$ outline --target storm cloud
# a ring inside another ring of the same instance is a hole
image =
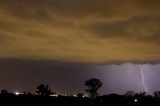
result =
[[[160,50],[159,43],[160,39],[159,35],[160,31],[160,6],[159,8],[160,2],[159,0],[119,0],[60,0],[0,0],[0,58],[8,59],[37,60],[52,60],[61,61],[89,63],[122,62],[130,61],[131,62],[154,62],[160,60]]]

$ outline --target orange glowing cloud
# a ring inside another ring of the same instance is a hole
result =
[[[120,0],[122,1],[116,0],[71,0],[29,0],[0,0],[1,4],[0,5],[0,58],[9,58],[39,60],[54,60],[63,61],[95,63],[132,61],[131,62],[160,61],[160,48],[159,44],[160,38],[159,34],[160,32],[160,6],[159,8],[160,2],[159,0]]]

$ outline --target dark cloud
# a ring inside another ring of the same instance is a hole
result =
[[[93,15],[102,17],[102,16],[106,17],[104,18],[125,17],[129,15],[133,16],[150,13],[155,12],[160,12],[158,11],[159,7],[159,1],[157,0],[154,1],[150,0],[130,0],[132,1],[124,0],[119,1],[117,0],[103,0],[99,1],[95,0],[76,0],[78,1],[72,0],[67,0],[69,1],[63,0],[44,0],[46,1],[40,0],[32,0],[32,2],[29,0],[15,0],[17,1],[11,0],[5,0],[7,1],[1,0],[1,4],[5,9],[10,11],[10,13],[15,15],[16,16],[20,16],[20,17],[28,19],[33,18],[39,19],[40,18],[49,19],[50,17],[48,14],[49,10],[51,12],[53,12],[53,14],[57,14],[71,18],[72,16],[77,18],[79,17],[83,17]]]
[[[160,31],[159,32],[160,26],[159,27],[160,20],[159,22],[160,16],[158,15],[153,16],[148,15],[146,16],[136,17],[132,17],[131,19],[123,21],[119,21],[111,23],[96,23],[91,26],[90,26],[89,30],[99,38],[111,38],[124,39],[133,40],[142,41],[147,42],[145,41],[159,43],[160,39],[159,35]]]
[[[99,1],[95,0],[38,0],[0,0],[0,38],[1,42],[0,49],[1,49],[0,56],[2,58],[10,58],[43,60],[47,59],[64,61],[81,62],[89,62],[97,63],[129,61],[135,62],[142,61],[159,61],[160,55],[159,56],[160,49],[158,45],[160,40],[159,36],[160,22],[159,20],[160,16],[159,9],[160,11],[159,4],[160,4],[159,0],[129,0],[103,0]]]

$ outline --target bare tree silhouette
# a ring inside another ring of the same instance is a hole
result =
[[[98,79],[96,78],[92,78],[90,79],[85,82],[85,85],[89,88],[87,89],[86,90],[86,91],[89,95],[91,98],[94,98],[99,94],[97,93],[98,89],[102,86],[103,83]]]

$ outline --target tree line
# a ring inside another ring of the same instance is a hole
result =
[[[88,94],[90,98],[96,98],[97,95],[98,97],[98,91],[101,86],[102,88],[102,84],[103,84],[99,79],[95,78],[91,78],[91,79],[85,81],[84,85],[89,88],[85,89],[85,90]],[[48,84],[41,84],[36,87],[36,91],[37,95],[44,96],[49,96],[57,93],[55,92],[53,92],[49,86]],[[3,89],[1,90],[1,94],[8,94],[9,92],[7,90]],[[83,95],[84,94],[80,93],[78,95],[79,97]],[[31,93],[26,93],[28,94],[29,94]],[[27,92],[23,92],[25,93]]]

